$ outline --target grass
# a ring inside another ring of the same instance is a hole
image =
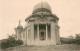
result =
[[[7,51],[80,51],[80,45],[70,44],[65,44],[63,45],[59,45],[47,46],[20,46],[8,48]]]

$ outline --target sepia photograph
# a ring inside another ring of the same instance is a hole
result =
[[[0,0],[0,51],[80,51],[80,0]]]

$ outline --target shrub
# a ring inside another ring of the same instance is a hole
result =
[[[14,40],[10,39],[7,39],[6,42],[2,42],[1,44],[1,48],[4,49],[11,47],[18,46],[18,45],[22,45],[23,44],[22,40],[18,40],[12,39]]]

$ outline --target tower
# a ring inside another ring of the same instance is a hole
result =
[[[18,24],[17,28],[15,28],[16,37],[17,41],[19,39],[21,39],[21,33],[23,30],[23,26],[22,28],[21,24],[19,20],[19,26]]]

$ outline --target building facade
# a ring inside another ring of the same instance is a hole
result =
[[[23,41],[24,43],[24,45],[35,45],[39,46],[43,45],[41,46],[46,45],[55,45],[60,44],[59,30],[60,26],[59,28],[58,23],[59,18],[54,14],[52,14],[51,9],[48,3],[44,2],[40,2],[42,3],[38,3],[38,4],[34,6],[33,12],[30,16],[25,19],[27,25],[24,29],[21,25],[19,21],[19,26],[16,28],[15,29],[16,39],[19,39]]]

